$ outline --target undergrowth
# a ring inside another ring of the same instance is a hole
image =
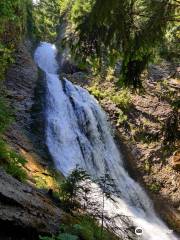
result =
[[[5,170],[7,173],[11,175],[17,179],[22,182],[25,182],[27,178],[27,174],[24,168],[23,168],[26,162],[26,161],[22,156],[18,154],[14,151],[8,148],[4,141],[0,140],[0,166],[2,166]]]
[[[79,239],[88,240],[113,240],[117,240],[117,237],[111,233],[106,230],[103,230],[103,232],[101,232],[101,228],[95,219],[94,220],[91,216],[87,215],[72,216],[68,215],[65,219],[63,219],[64,225],[63,223],[60,227],[60,233],[56,236],[47,237],[40,236],[40,240],[81,240]]]
[[[101,88],[96,85],[95,85],[88,88],[89,92],[93,95],[99,100],[101,100],[105,98],[108,100],[112,101],[118,107],[123,109],[124,110],[128,110],[131,105],[131,99],[130,90],[126,88],[122,88],[121,90],[117,91],[115,89],[105,90],[99,89]]]

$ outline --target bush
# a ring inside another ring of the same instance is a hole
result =
[[[117,121],[117,126],[118,126],[126,122],[128,119],[127,115],[125,115],[121,109],[118,109],[117,116],[118,114]]]
[[[60,234],[58,236],[46,237],[41,237],[40,235],[40,240],[81,240],[79,239],[88,240],[117,240],[117,237],[115,236],[111,233],[106,230],[103,230],[102,236],[101,233],[101,227],[100,227],[95,219],[88,215],[82,215],[80,216],[76,216],[72,217],[71,215],[71,220],[67,219],[67,223],[61,226],[60,230]]]
[[[130,93],[128,89],[122,89],[122,90],[117,92],[115,95],[111,96],[111,98],[112,102],[116,104],[119,107],[124,109],[128,109],[131,103],[131,98]]]
[[[20,181],[23,182],[27,179],[27,174],[23,167],[25,165],[26,161],[25,159],[14,151],[10,150],[4,142],[5,141],[0,141],[0,165],[3,166],[6,172],[14,177]]]
[[[108,92],[107,91],[103,91],[98,88],[98,86],[94,85],[96,86],[89,87],[88,90],[90,93],[91,94],[98,100],[104,99],[104,98],[108,97]]]

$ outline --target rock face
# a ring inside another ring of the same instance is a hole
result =
[[[16,115],[16,119],[18,123],[21,127],[25,126],[26,123],[30,121],[31,114],[30,113],[33,103],[34,93],[34,89],[35,89],[38,77],[38,71],[30,53],[31,49],[29,42],[24,43],[26,44],[20,44],[15,55],[15,62],[8,71],[5,84],[6,84],[8,91],[8,96],[11,101],[11,106],[15,109]]]
[[[24,231],[24,239],[36,239],[37,234],[47,234],[51,233],[53,234],[57,233],[59,229],[59,225],[61,221],[62,213],[53,203],[52,201],[42,194],[34,189],[30,185],[26,185],[21,183],[5,173],[1,168],[0,171],[0,226],[0,240],[3,232],[7,232],[12,230],[12,229],[16,230],[16,234],[18,234],[18,231]],[[9,239],[15,239],[14,237]]]
[[[48,189],[52,188],[54,190],[55,185],[53,176],[49,175],[49,164],[48,162],[49,156],[45,150],[44,140],[41,134],[43,123],[39,124],[34,123],[38,117],[39,123],[43,119],[42,115],[41,96],[43,81],[33,60],[32,51],[32,47],[30,41],[20,44],[15,54],[15,62],[8,71],[5,83],[7,90],[7,97],[14,114],[14,120],[12,124],[6,132],[3,137],[10,147],[22,155],[28,161],[25,167],[28,174],[28,181],[30,185],[22,184],[15,179],[1,171],[0,172],[0,240],[14,240],[29,239],[31,240],[38,239],[38,234],[42,233],[47,234],[55,233],[58,231],[60,222],[61,212],[49,199],[46,195],[41,194],[36,188],[41,188],[45,186]],[[33,130],[33,124],[35,125],[37,131]]]
[[[15,54],[15,62],[10,68],[7,73],[6,81],[5,82],[7,90],[7,96],[14,113],[15,117],[13,123],[6,132],[5,136],[8,143],[18,151],[20,147],[29,151],[33,148],[32,144],[28,136],[32,135],[30,127],[32,122],[31,114],[31,110],[34,103],[34,93],[35,89],[38,79],[38,70],[33,60],[30,52],[31,50],[30,44],[20,44]]]

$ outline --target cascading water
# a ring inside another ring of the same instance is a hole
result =
[[[133,239],[154,240],[173,240],[177,239],[168,229],[165,225],[156,215],[150,200],[142,189],[128,174],[124,168],[123,163],[121,159],[121,155],[114,142],[108,122],[105,114],[94,97],[89,94],[86,90],[78,86],[74,85],[66,79],[60,80],[57,73],[58,67],[56,60],[57,51],[54,45],[47,43],[41,43],[35,53],[35,60],[39,67],[45,72],[47,85],[46,102],[46,141],[49,151],[53,158],[57,168],[66,176],[78,165],[87,171],[93,177],[98,177],[103,175],[107,170],[114,182],[119,194],[116,197],[116,202],[107,199],[105,203],[105,209],[109,216],[122,215],[128,216],[135,226],[141,227],[144,233],[140,236],[134,236]],[[117,219],[116,224],[122,227],[122,221]],[[122,239],[131,239],[127,232]]]

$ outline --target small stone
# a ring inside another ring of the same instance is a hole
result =
[[[180,151],[176,151],[173,155],[172,160],[172,164],[173,168],[179,170],[180,168]]]

